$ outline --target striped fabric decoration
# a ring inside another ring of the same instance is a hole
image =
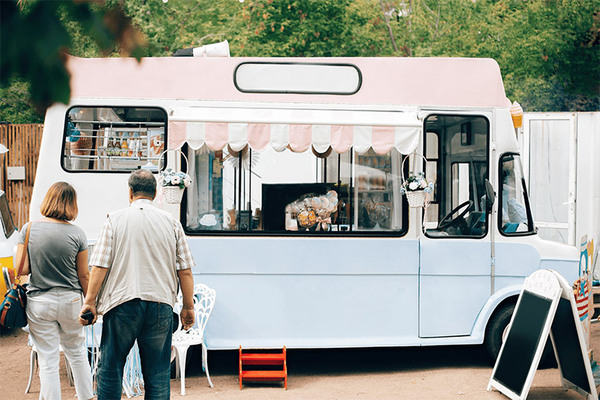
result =
[[[589,286],[589,281],[584,278],[580,278],[577,285],[577,292],[575,296],[578,313],[581,321],[583,321],[588,317],[589,309],[589,297],[590,293]],[[583,285],[581,284],[583,281]]]
[[[193,149],[199,149],[205,146],[214,151],[222,150],[226,145],[234,151],[239,151],[248,145],[254,150],[260,151],[270,145],[275,151],[282,151],[288,148],[295,152],[306,152],[311,146],[318,153],[324,153],[331,147],[336,153],[344,153],[352,147],[360,155],[372,148],[377,154],[385,154],[393,148],[404,154],[410,154],[418,145],[423,123],[415,112],[357,110],[293,108],[278,108],[265,106],[261,108],[239,107],[192,107],[170,111],[168,127],[169,149],[176,149],[186,143]]]

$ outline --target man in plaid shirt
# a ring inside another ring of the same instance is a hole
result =
[[[180,315],[184,329],[189,329],[194,323],[193,289],[194,285],[191,269],[194,263],[181,223],[169,213],[153,206],[152,202],[156,193],[156,180],[153,174],[147,170],[137,170],[128,178],[130,207],[109,214],[91,256],[89,263],[92,267],[87,295],[81,312],[92,311],[95,320],[98,314],[103,314],[102,336],[98,372],[98,399],[120,399],[123,370],[127,356],[136,339],[139,347],[146,398],[167,400],[170,396],[170,358],[173,327],[173,306],[176,300],[178,281],[181,287],[183,298],[183,308]]]

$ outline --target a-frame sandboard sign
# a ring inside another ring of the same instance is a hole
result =
[[[563,290],[554,318],[550,333],[554,350],[561,375],[562,384],[564,389],[573,389],[587,398],[596,400],[598,397],[585,338],[585,334],[579,315],[572,288],[564,278],[556,272],[552,271],[556,276]]]
[[[562,384],[565,389],[571,388],[589,399],[598,399],[590,362],[588,357],[582,328],[578,316],[575,300],[571,288],[562,276],[551,270],[539,270],[529,276],[525,281],[509,326],[506,338],[503,343],[488,385],[488,390],[495,388],[513,400],[526,398],[530,388],[547,340],[550,335],[561,374]]]

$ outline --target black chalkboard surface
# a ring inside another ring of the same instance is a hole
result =
[[[557,358],[563,378],[582,389],[587,393],[591,393],[589,381],[586,369],[586,364],[581,350],[579,338],[575,323],[574,316],[572,310],[570,301],[564,297],[559,300],[558,306],[551,329],[552,338]]]
[[[573,389],[587,398],[597,399],[597,393],[585,342],[584,329],[580,322],[576,304],[571,285],[557,271],[539,270],[529,276],[525,281],[511,321],[507,336],[502,346],[488,385],[488,390],[495,388],[510,398],[516,400],[526,399],[547,340],[550,334],[561,374],[563,389]]]
[[[523,291],[511,325],[509,334],[497,361],[495,374],[491,377],[513,392],[520,396],[523,390],[541,340],[545,343],[548,335],[542,336],[553,300],[542,297],[527,291]],[[536,363],[534,370],[538,368]]]

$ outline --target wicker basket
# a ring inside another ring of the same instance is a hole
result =
[[[185,188],[181,188],[178,186],[162,186],[162,181],[158,183],[161,185],[164,198],[168,204],[181,204],[182,199]],[[180,153],[185,160],[188,165],[188,160],[184,153],[179,149],[167,149],[160,154],[159,159],[159,169],[162,169],[163,156],[170,151],[174,151],[176,153]]]
[[[420,207],[424,207],[425,204],[426,194],[424,190],[420,190],[416,191],[407,191],[406,194],[407,199],[410,207],[414,207],[415,208]]]
[[[427,199],[426,191],[422,190],[408,191],[408,189],[405,193],[410,207],[416,208],[420,207],[424,207]],[[412,156],[416,157],[420,157],[423,161],[425,165],[424,171],[426,170],[427,160],[423,155],[416,153],[412,153]],[[410,158],[407,155],[402,162],[401,169],[403,171],[405,170],[404,166],[405,162]],[[406,178],[402,174],[402,184],[404,185],[406,182]]]
[[[183,196],[184,189],[182,189],[177,186],[166,186],[162,187],[164,198],[165,198],[167,203],[172,204],[180,204],[182,200]]]

